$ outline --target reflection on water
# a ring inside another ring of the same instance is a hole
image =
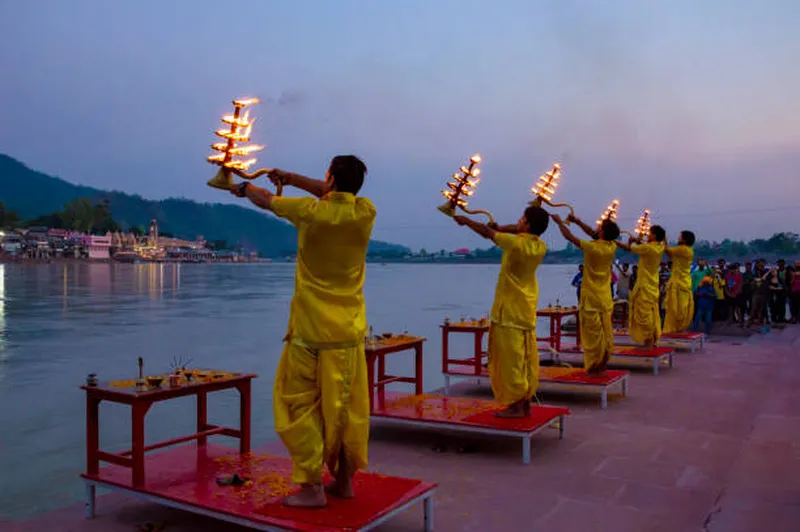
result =
[[[256,444],[275,437],[271,417],[271,387],[286,328],[294,277],[294,264],[221,264],[211,265],[70,263],[39,265],[0,265],[0,426],[4,427],[0,435],[0,519],[28,515],[80,500],[82,487],[77,476],[84,467],[84,397],[78,387],[90,372],[104,380],[135,377],[138,357],[143,356],[146,374],[167,372],[174,358],[194,358],[194,365],[259,373],[253,387],[253,439]],[[365,290],[369,320],[377,332],[406,330],[429,338],[425,346],[425,385],[428,390],[442,385],[439,324],[445,316],[479,316],[490,309],[498,265],[370,265]],[[147,442],[187,434],[194,429],[194,404],[190,397],[158,404],[147,414]],[[101,445],[112,450],[125,449],[130,439],[130,413],[124,406],[103,404],[101,408]],[[575,301],[569,286],[573,267],[545,266],[540,269],[541,303]],[[209,399],[209,417],[236,425],[238,400],[236,393],[220,392]],[[411,373],[413,365],[408,358],[395,354],[387,363],[389,372]],[[467,338],[462,348],[471,348]]]

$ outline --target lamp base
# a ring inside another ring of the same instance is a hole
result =
[[[452,203],[448,201],[439,206],[438,209],[439,210],[446,215],[452,217],[455,215],[456,210]]]
[[[207,182],[208,185],[214,188],[225,190],[230,190],[234,184],[233,178],[230,171],[221,168],[213,178]]]

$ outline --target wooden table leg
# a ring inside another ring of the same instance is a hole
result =
[[[197,432],[205,431],[208,424],[207,411],[207,393],[202,391],[197,394],[197,410],[196,414],[197,422]],[[204,436],[200,436],[197,441],[198,446],[205,446],[207,442],[207,438]]]
[[[99,472],[99,460],[97,454],[99,450],[99,407],[100,401],[87,393],[86,410],[86,442],[87,474],[96,476]]]
[[[448,373],[449,367],[449,329],[446,327],[442,327],[442,373],[444,374]]]
[[[476,377],[482,374],[483,365],[482,361],[483,347],[483,332],[476,332],[474,335],[474,363],[475,367],[474,369]]]
[[[251,443],[251,383],[249,380],[237,386],[240,396],[240,454],[250,453]]]
[[[415,354],[415,391],[416,395],[420,395],[424,393],[423,378],[423,348],[421,342],[414,346]]]
[[[375,357],[372,353],[367,353],[367,361],[368,381],[370,412],[374,412],[375,376]]]
[[[145,479],[145,463],[144,458],[145,436],[145,429],[144,424],[146,414],[152,403],[140,402],[135,402],[132,406],[132,452],[131,456],[133,463],[132,471],[133,485],[137,487],[144,485]]]
[[[377,385],[378,403],[381,409],[385,404],[385,382],[386,377],[385,360],[386,354],[382,354],[377,357],[378,367]]]

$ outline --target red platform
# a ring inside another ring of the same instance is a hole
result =
[[[142,486],[133,486],[129,469],[115,465],[102,468],[97,474],[82,474],[91,490],[98,485],[168,506],[211,517],[259,530],[284,530],[312,532],[367,530],[389,520],[398,513],[419,502],[425,502],[425,530],[433,530],[432,497],[437,484],[416,480],[362,472],[354,478],[356,498],[348,500],[329,497],[327,508],[310,510],[284,507],[279,500],[297,490],[291,483],[291,463],[288,459],[252,453],[242,455],[235,449],[214,445],[198,446],[193,444],[146,456],[148,477]],[[251,481],[242,487],[219,486],[215,479],[235,473]]]
[[[532,406],[532,415],[524,418],[499,418],[493,414],[504,407],[491,400],[459,398],[431,394],[411,395],[387,392],[385,401],[377,405],[371,416],[372,420],[423,428],[444,429],[456,432],[467,432],[488,435],[521,438],[523,446],[523,464],[530,464],[530,445],[532,436],[551,425],[554,421],[559,420],[559,439],[563,438],[564,418],[569,412],[568,408],[547,406]]]
[[[615,346],[609,365],[630,367],[639,367],[645,364],[652,366],[653,374],[658,376],[660,367],[665,367],[672,368],[674,364],[674,359],[675,349],[667,347],[655,347],[649,348],[634,346]],[[559,355],[559,359],[577,360],[578,356],[582,357],[582,352],[573,347],[563,350]]]
[[[549,390],[558,392],[577,391],[589,391],[599,393],[601,398],[601,409],[607,409],[609,388],[619,385],[623,396],[628,394],[628,382],[629,372],[621,370],[608,370],[604,377],[590,376],[581,368],[568,368],[552,366],[540,366],[539,389],[543,391]],[[482,374],[475,376],[471,370],[460,368],[453,368],[450,373],[445,375],[445,393],[448,393],[451,379],[455,378],[460,379],[474,380],[478,383],[489,383],[490,379],[487,368],[483,368]]]
[[[693,353],[704,348],[707,337],[704,333],[696,332],[684,332],[680,333],[670,333],[662,334],[659,342],[659,346],[664,347],[670,347],[676,349],[686,350]],[[621,340],[626,344],[631,344],[634,342],[627,333],[627,330],[624,329],[620,330],[615,330],[615,336],[617,340]]]

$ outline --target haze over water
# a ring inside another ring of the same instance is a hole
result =
[[[294,263],[236,265],[102,264],[77,263],[41,265],[0,265],[0,451],[0,519],[17,518],[78,501],[83,492],[79,475],[85,467],[85,396],[78,388],[93,371],[102,380],[135,378],[138,356],[143,356],[146,375],[167,372],[174,357],[193,358],[192,366],[258,373],[253,390],[253,441],[255,447],[273,438],[271,394],[273,378],[285,333],[294,278]],[[368,317],[376,332],[404,332],[425,336],[425,389],[442,386],[440,324],[446,314],[455,320],[463,314],[477,318],[490,310],[499,265],[369,264],[365,289]],[[147,416],[146,433],[147,443],[193,432],[195,420],[194,396],[156,404]],[[101,448],[121,450],[130,446],[130,410],[125,406],[102,404],[101,409]],[[576,295],[569,285],[575,266],[545,265],[539,269],[540,307],[552,303],[560,296],[563,303],[574,304]],[[238,423],[238,395],[234,392],[222,392],[209,396],[209,422]],[[412,357],[399,354],[388,358],[388,370],[413,375]],[[466,338],[454,343],[468,352],[472,343]]]

